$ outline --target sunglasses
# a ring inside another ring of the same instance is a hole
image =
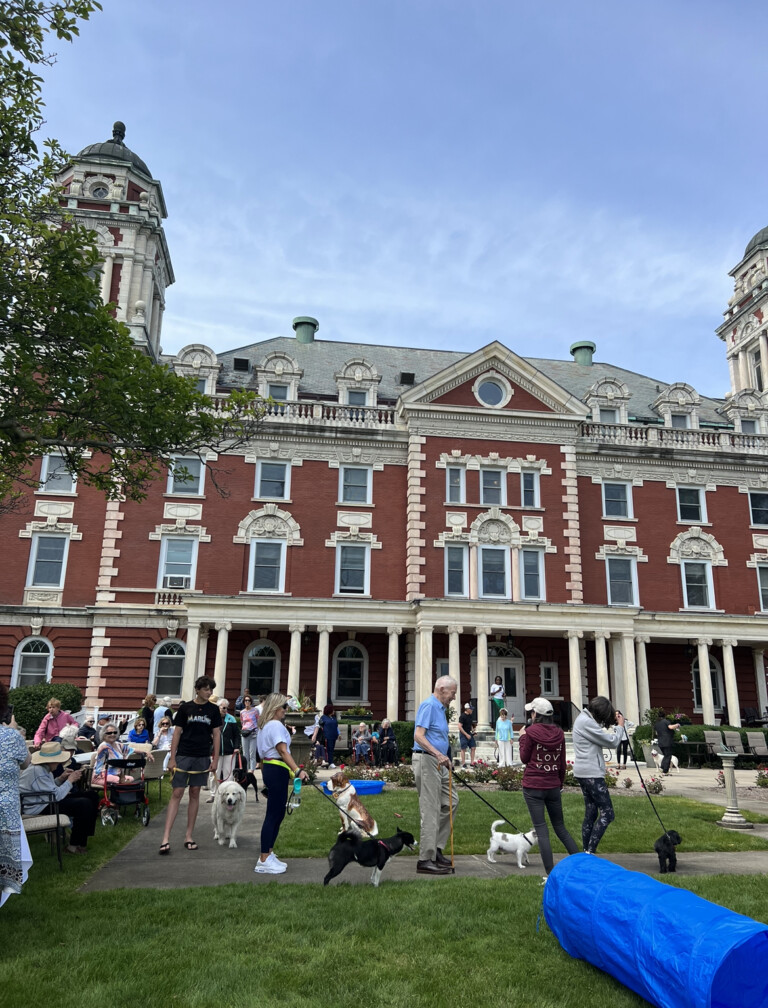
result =
[[[118,732],[114,731],[108,731],[103,733],[105,737],[110,736],[116,736]]]

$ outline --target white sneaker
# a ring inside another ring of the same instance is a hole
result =
[[[267,861],[276,864],[280,866],[284,869],[287,868],[287,863],[281,860],[272,852],[268,856]]]
[[[329,769],[336,769],[337,767],[338,766],[334,763],[330,763],[328,766]]]
[[[543,876],[542,879],[541,884],[540,882],[541,888],[545,886],[548,880],[548,876]]]
[[[281,862],[272,861],[268,858],[265,862],[258,860],[254,868],[254,872],[258,873],[273,874],[281,874],[285,872],[287,866]]]

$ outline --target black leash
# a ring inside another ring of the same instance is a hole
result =
[[[332,804],[337,812],[341,812],[338,805],[334,800],[332,796],[327,793],[322,785],[318,785],[313,781],[309,781],[310,785]],[[366,833],[370,839],[377,839],[370,832],[359,824],[355,823],[355,825],[361,832]],[[343,813],[351,820],[354,821],[347,813]]]
[[[633,745],[629,737],[625,726],[622,725],[624,736],[629,743],[629,748],[632,755],[632,760],[641,782],[642,787],[663,830],[664,834],[668,836],[668,831],[662,820],[645,783],[636,758]]]
[[[482,801],[504,821],[508,823],[516,833],[524,834],[524,831],[520,830],[511,820],[504,815],[489,802],[477,791],[470,785],[466,779],[462,777],[454,771],[454,776],[460,783],[466,787]]]

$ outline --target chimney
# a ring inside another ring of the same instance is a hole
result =
[[[297,342],[306,344],[314,342],[314,337],[315,333],[319,328],[319,324],[317,320],[311,317],[298,317],[293,320],[292,326],[296,334]]]
[[[592,358],[597,346],[592,341],[578,341],[571,345],[570,352],[573,356],[577,364],[587,366],[591,366],[593,362]]]

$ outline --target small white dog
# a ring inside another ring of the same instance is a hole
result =
[[[663,756],[659,751],[654,748],[651,751],[653,757],[656,764],[657,769],[661,769]],[[671,756],[670,769],[674,769],[678,773],[680,772],[679,767],[679,760],[674,754]]]
[[[374,837],[378,835],[378,827],[376,821],[357,796],[356,791],[346,774],[337,771],[330,779],[330,783],[332,790],[331,796],[338,808],[341,820],[341,828],[339,832],[346,830],[350,831],[363,838]]]
[[[223,845],[229,839],[229,849],[237,847],[236,838],[237,831],[244,815],[246,800],[246,794],[243,788],[234,781],[226,781],[219,786],[212,807],[212,818],[214,829],[214,840],[218,840],[219,845]]]
[[[495,831],[496,827],[503,824],[505,820],[498,820],[493,822],[491,829],[490,846],[487,852],[487,860],[492,863],[496,863],[495,854],[500,853],[512,853],[516,855],[518,866],[521,870],[529,864],[528,852],[537,842],[535,830],[522,834],[514,834]]]

